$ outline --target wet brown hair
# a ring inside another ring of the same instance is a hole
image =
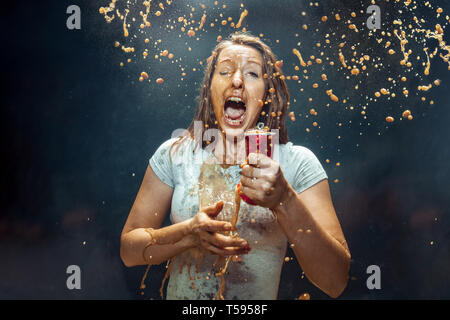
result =
[[[194,121],[202,121],[204,127],[220,129],[216,120],[211,98],[211,83],[215,71],[216,63],[221,51],[225,48],[231,45],[243,45],[251,47],[255,49],[261,54],[263,61],[263,71],[264,77],[265,87],[264,104],[261,110],[257,123],[262,122],[270,129],[279,129],[279,144],[286,144],[289,140],[286,125],[287,110],[289,106],[289,100],[290,96],[284,75],[282,74],[281,65],[277,64],[276,57],[268,45],[267,45],[257,37],[245,32],[233,33],[226,39],[217,44],[207,62],[203,81],[199,96],[197,109],[192,121],[187,130],[192,139],[194,136]],[[205,148],[206,144],[204,141],[201,148]],[[269,91],[272,87],[275,91],[272,93]],[[264,116],[260,115],[262,111],[266,112]],[[175,143],[181,142],[182,138]],[[274,112],[275,117],[271,116]]]

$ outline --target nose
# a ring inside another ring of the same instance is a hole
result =
[[[239,70],[237,70],[233,75],[232,79],[232,83],[233,87],[239,89],[243,87],[243,83],[242,72]]]

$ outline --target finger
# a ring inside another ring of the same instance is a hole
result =
[[[271,163],[273,160],[261,153],[250,153],[248,156],[248,162],[251,166],[255,166],[259,168],[263,168],[270,167]]]
[[[258,203],[260,199],[260,192],[259,190],[243,186],[241,188],[241,192],[245,195],[251,200],[258,204]]]
[[[230,222],[224,221],[211,220],[202,225],[202,230],[210,232],[217,232],[230,231],[232,230],[232,226]]]
[[[273,185],[271,182],[267,181],[266,177],[257,179],[255,178],[250,178],[242,175],[241,180],[241,185],[242,185],[251,189],[258,190],[260,190],[268,194],[269,191],[273,191],[275,189],[271,186]]]
[[[242,248],[227,247],[225,248],[218,248],[211,244],[205,241],[201,241],[201,246],[206,249],[216,254],[221,256],[234,255],[247,254],[249,253],[251,249],[250,247]]]
[[[248,158],[246,158],[243,163],[240,164],[241,169],[242,168],[246,165],[248,165]]]
[[[239,194],[241,195],[243,194],[248,196],[248,194],[247,194],[249,190],[253,190],[256,194],[257,193],[259,189],[257,188],[253,188],[253,186],[251,186],[247,185],[247,186],[240,184]],[[247,190],[245,193],[244,190]]]
[[[251,248],[240,249],[238,248],[224,248],[223,250],[226,255],[232,255],[236,256],[244,254],[248,254],[251,250]]]
[[[202,232],[202,233],[198,235],[200,236],[202,240],[205,240],[210,243],[219,248],[232,247],[247,247],[249,246],[248,242],[244,239],[240,238],[235,238],[227,236],[217,233],[212,234],[207,232]]]
[[[257,189],[258,182],[257,179],[248,177],[244,175],[241,178],[241,185],[247,187],[255,189]]]
[[[241,256],[237,255],[236,255],[232,257],[232,261],[235,263],[238,262],[242,262],[243,260]]]
[[[257,178],[262,177],[262,170],[259,168],[253,166],[247,165],[242,166],[241,175],[243,175],[250,178]]]
[[[265,182],[262,188],[266,195],[270,195],[274,192],[275,188],[273,187],[271,183],[267,182]]]
[[[270,182],[266,181],[262,179],[254,179],[243,176],[241,178],[241,185],[250,189],[252,189],[256,191],[261,191],[265,193],[267,195],[271,195],[275,189]]]
[[[200,243],[201,246],[206,249],[218,255],[222,256],[226,255],[224,251],[224,250],[218,248],[214,246],[206,241],[201,240]]]
[[[206,213],[209,216],[213,218],[214,218],[220,213],[223,208],[224,202],[221,200],[216,203],[216,204],[203,208],[202,211]]]
[[[249,246],[251,245],[249,245],[245,247],[227,247],[223,249],[226,253],[228,255],[234,255],[247,254],[253,249]]]

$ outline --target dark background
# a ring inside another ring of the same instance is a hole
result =
[[[149,159],[158,146],[177,128],[186,128],[192,119],[202,72],[199,63],[208,57],[218,34],[225,36],[233,30],[218,27],[199,34],[200,41],[179,36],[179,29],[170,32],[158,26],[158,19],[152,20],[151,43],[161,38],[164,46],[183,60],[179,63],[157,62],[152,58],[156,51],[150,45],[150,59],[142,60],[139,50],[132,63],[121,69],[118,64],[128,56],[113,46],[114,41],[123,39],[119,23],[107,25],[97,9],[109,1],[17,1],[2,3],[0,23],[3,32],[1,56],[2,65],[1,134],[2,164],[0,230],[0,299],[156,299],[165,266],[151,267],[144,296],[140,296],[138,288],[145,267],[125,268],[119,257],[120,233],[138,190]],[[437,58],[433,60],[430,79],[423,81],[412,72],[407,85],[427,84],[435,78],[442,79],[442,84],[425,95],[436,104],[420,103],[417,94],[408,100],[400,99],[368,104],[368,120],[363,120],[358,110],[352,113],[339,104],[326,108],[329,98],[323,93],[312,92],[310,81],[301,94],[296,83],[289,81],[292,108],[298,120],[288,125],[291,140],[312,150],[322,162],[328,174],[335,207],[352,254],[351,279],[341,299],[450,299],[449,195],[450,121],[447,66]],[[264,33],[264,39],[284,62],[284,73],[293,75],[293,65],[299,63],[290,51],[300,40],[306,57],[313,53],[314,42],[339,28],[331,13],[340,12],[343,17],[355,9],[361,22],[368,18],[358,13],[369,5],[368,1],[321,1],[318,8],[292,1],[255,1],[244,3],[249,12],[244,25],[255,34]],[[327,299],[326,295],[309,283],[294,260],[284,266],[279,293],[279,299],[294,299],[304,292],[310,293],[312,299]],[[398,63],[390,65],[387,57],[383,77],[370,76],[361,83],[358,94],[371,96],[386,78],[399,70]],[[336,70],[326,73],[335,93],[353,98],[354,105],[368,103],[363,98],[353,97],[356,93]],[[66,268],[74,263],[82,269],[82,290],[66,289]],[[73,3],[81,7],[81,30],[68,30],[66,8]],[[381,290],[368,290],[366,268],[373,263],[381,268]],[[185,1],[174,1],[162,16],[175,18],[190,11]],[[367,36],[368,30],[363,27],[358,35],[345,31],[349,38],[361,37],[361,46],[374,55],[377,49]],[[309,96],[314,97],[320,129],[311,127],[312,120],[307,117]],[[399,121],[400,104],[413,110],[414,121]],[[398,12],[390,4],[380,3],[383,17],[391,20]],[[228,4],[225,16],[239,17],[239,4],[220,1]],[[321,16],[329,15],[329,29],[313,30]],[[148,70],[152,82],[140,83],[137,79],[142,70]],[[428,17],[433,26],[436,15],[419,8],[415,14]],[[392,112],[397,119],[389,126],[383,119]],[[186,67],[187,77],[180,81],[180,66]],[[157,86],[154,80],[161,75],[166,81]],[[305,33],[300,26],[306,22],[311,30]],[[204,1],[208,9],[214,7],[212,2]],[[326,56],[336,54],[325,48]],[[450,7],[440,3],[446,13]],[[318,80],[320,73],[313,73]]]

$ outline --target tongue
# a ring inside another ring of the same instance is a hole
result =
[[[229,106],[226,107],[225,112],[230,119],[235,120],[239,118],[243,115],[245,111],[245,107],[238,106],[236,103],[230,103]]]

